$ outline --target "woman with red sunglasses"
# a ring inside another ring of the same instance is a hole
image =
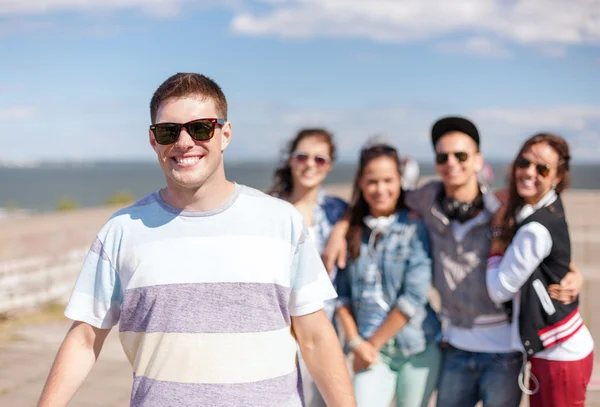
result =
[[[522,390],[530,396],[530,407],[561,407],[585,405],[586,389],[591,377],[593,362],[593,340],[579,313],[578,298],[570,304],[564,304],[550,297],[547,286],[558,283],[569,271],[571,252],[569,233],[560,194],[568,186],[570,158],[569,147],[563,138],[552,134],[542,133],[532,137],[525,142],[513,163],[510,176],[509,197],[506,209],[496,212],[492,228],[492,246],[487,271],[487,285],[490,297],[498,303],[503,303],[513,318],[513,346],[523,351],[524,363],[519,380]],[[523,383],[524,369],[527,360],[531,361],[531,374],[529,388]]]
[[[288,144],[282,165],[274,173],[274,184],[269,191],[271,195],[276,196],[291,203],[301,212],[308,227],[312,239],[321,254],[334,224],[344,215],[347,205],[342,199],[328,195],[321,186],[332,168],[336,149],[332,134],[321,128],[302,129]],[[300,354],[300,363],[306,407],[325,407],[326,405],[309,373]],[[335,299],[325,302],[325,312],[334,324],[335,304]],[[332,270],[330,276],[333,282],[337,270]]]

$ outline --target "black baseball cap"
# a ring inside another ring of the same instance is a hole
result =
[[[473,139],[479,148],[480,142],[479,133],[476,126],[469,120],[463,117],[457,117],[453,116],[451,117],[445,117],[440,119],[434,123],[431,132],[432,143],[434,147],[440,138],[447,133],[456,131],[464,133]]]

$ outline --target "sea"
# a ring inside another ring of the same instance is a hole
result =
[[[104,205],[109,198],[119,193],[131,195],[137,199],[161,188],[165,185],[164,175],[156,162],[152,161],[124,162],[45,163],[26,166],[0,166],[0,209],[0,216],[9,212],[43,212],[57,210],[60,201],[67,199],[78,207],[90,207]],[[234,162],[226,165],[226,173],[229,180],[261,189],[266,189],[271,185],[277,162]],[[571,189],[600,189],[600,163],[573,165],[571,171]],[[356,172],[356,163],[337,163],[327,179],[326,184],[351,183]],[[495,173],[493,188],[505,186],[507,163],[497,162],[489,162]],[[420,163],[421,177],[435,176],[434,166],[429,163]]]

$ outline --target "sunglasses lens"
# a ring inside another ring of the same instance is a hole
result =
[[[466,152],[455,152],[454,154],[456,158],[459,162],[463,162],[467,161],[468,157],[468,153]]]
[[[181,127],[175,124],[160,124],[153,127],[153,132],[155,139],[158,144],[165,145],[171,144],[177,141],[180,133]]]
[[[210,121],[202,120],[192,122],[187,125],[187,129],[189,133],[192,138],[198,141],[203,141],[208,140],[212,137],[213,133],[213,125]]]
[[[530,161],[523,157],[518,157],[515,161],[515,166],[518,168],[525,169],[529,167],[531,163]]]
[[[436,163],[439,164],[445,164],[448,160],[449,155],[446,153],[436,153]]]
[[[307,154],[303,153],[296,153],[294,156],[295,160],[299,163],[305,163],[307,162],[309,157]]]
[[[550,168],[542,164],[537,164],[536,167],[538,174],[542,177],[547,177],[550,171]]]
[[[318,156],[315,156],[314,160],[317,166],[321,167],[326,165],[328,162],[328,160],[326,158]]]

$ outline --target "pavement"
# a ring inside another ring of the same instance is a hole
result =
[[[9,339],[0,342],[0,407],[24,407],[35,406],[43,387],[57,350],[71,323],[65,319],[61,321],[31,324],[16,327],[10,331]],[[128,406],[132,381],[131,367],[121,348],[117,331],[113,330],[109,335],[99,358],[92,371],[72,401],[68,406],[77,407],[113,407]],[[593,379],[588,389],[587,407],[600,407],[600,366],[597,361]],[[524,396],[522,406],[527,407],[527,400]],[[434,406],[433,399],[430,406]]]

